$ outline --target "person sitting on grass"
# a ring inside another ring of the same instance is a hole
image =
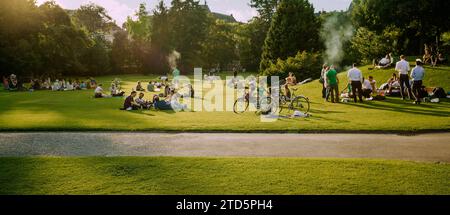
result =
[[[88,88],[91,89],[95,89],[97,87],[97,83],[95,79],[92,77],[90,77],[89,79],[89,83],[88,81],[89,84]]]
[[[432,63],[434,68],[436,66],[439,64],[441,64],[441,65],[446,63],[447,61],[445,57],[444,57],[442,53],[439,52],[436,58]]]
[[[42,82],[42,89],[47,90],[51,90],[51,88],[50,83],[52,83],[48,80],[43,79]]]
[[[30,91],[40,90],[41,88],[39,80],[35,79],[37,80],[31,79],[30,84]]]
[[[59,84],[60,88],[59,87],[58,91],[64,91],[65,87],[66,89],[65,85],[65,81],[63,78],[60,82],[59,80]]]
[[[152,104],[149,101],[145,100],[144,95],[145,97],[144,93],[140,93],[137,99],[135,100],[136,104],[138,104],[139,105],[141,109],[145,109],[149,110],[150,109]]]
[[[3,83],[3,87],[5,90],[9,90],[9,79],[7,77],[3,76],[3,80],[2,85]]]
[[[110,89],[112,98],[113,97],[123,97],[125,93],[124,91],[120,91],[117,87],[115,83],[112,83]]]
[[[152,81],[150,81],[147,86],[147,91],[150,92],[154,92],[155,86],[154,82]]]
[[[87,90],[87,85],[83,80],[80,84],[80,89],[83,90]]]
[[[94,92],[94,97],[97,98],[107,98],[112,97],[105,94],[104,93],[102,86],[103,86],[102,84],[98,84],[98,85]]]
[[[376,87],[377,84],[376,80],[374,80],[373,76],[369,76],[369,81],[372,87],[373,92],[374,91],[377,89],[377,85]]]
[[[388,54],[378,62],[378,63],[377,65],[374,61],[374,67],[378,69],[386,68],[390,66],[392,63],[393,57],[392,59],[392,54],[390,53]]]
[[[371,82],[369,77],[369,80],[364,78],[363,77],[362,92],[363,96],[367,99],[371,99],[372,97],[371,95],[373,92],[374,87],[373,89]],[[373,81],[373,78],[372,79]]]
[[[80,83],[78,79],[76,79],[73,83],[74,90],[81,90],[80,85]]]
[[[398,88],[399,86],[400,88],[399,79],[396,73],[393,73],[392,77],[388,80],[387,85],[388,83],[388,93],[391,94],[392,92],[393,88]]]
[[[66,84],[66,89],[64,90],[69,91],[74,91],[75,89],[71,80],[69,80]]]
[[[60,88],[60,83],[58,79],[56,79],[54,83],[53,82],[51,89],[52,87],[52,91],[58,91]]]
[[[140,81],[139,82],[138,80],[137,85],[135,90],[138,91],[145,91],[145,90],[142,86]]]
[[[19,83],[17,79],[17,76],[15,74],[11,74],[10,77],[8,89],[11,91],[15,91],[19,90]]]
[[[131,92],[130,96],[129,96],[125,99],[124,104],[123,110],[131,111],[134,110],[138,110],[140,106],[134,101],[135,96],[136,98],[137,93],[138,92],[135,91]]]

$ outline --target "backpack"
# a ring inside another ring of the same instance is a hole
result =
[[[433,97],[436,98],[446,98],[447,95],[446,94],[444,89],[440,87],[438,87],[434,89],[433,92]]]

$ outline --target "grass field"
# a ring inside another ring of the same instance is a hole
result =
[[[273,123],[264,123],[260,121],[260,117],[251,112],[236,116],[233,112],[183,112],[179,113],[169,112],[142,111],[128,112],[119,110],[123,103],[123,98],[97,99],[92,98],[93,91],[57,92],[44,91],[32,92],[11,92],[0,91],[0,131],[82,131],[86,130],[141,131],[214,131],[240,132],[267,131],[300,132],[311,131],[315,132],[330,131],[403,131],[450,130],[450,101],[445,100],[438,104],[427,103],[420,106],[411,105],[411,101],[403,101],[398,98],[389,98],[385,101],[373,101],[362,104],[335,104],[325,103],[321,97],[321,87],[317,80],[300,87],[298,94],[303,94],[309,97],[312,102],[311,118],[305,119],[281,119]],[[440,86],[450,90],[450,67],[440,67],[433,69],[427,68],[426,79],[424,83],[427,86]],[[129,75],[118,76],[123,80],[123,88],[129,93],[138,80],[147,81],[156,77]],[[390,70],[368,70],[367,66],[362,68],[366,77],[370,74],[374,76],[379,85],[387,80],[394,71]],[[104,90],[109,89],[109,84],[116,76],[98,77],[98,81],[104,83]],[[342,90],[346,81],[345,74],[340,73]],[[147,99],[152,96],[147,94]]]
[[[0,158],[0,194],[450,194],[450,165],[446,164],[421,163],[393,161],[361,160],[301,159],[246,159],[232,158],[226,159],[198,158]]]

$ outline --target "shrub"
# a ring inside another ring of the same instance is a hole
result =
[[[311,53],[305,51],[301,52],[298,52],[296,56],[292,57],[289,57],[285,60],[278,59],[276,63],[268,62],[268,68],[263,71],[261,75],[268,76],[280,76],[280,80],[286,78],[290,72],[294,73],[299,81],[309,78],[316,78],[320,77],[321,65],[321,56],[317,53]]]

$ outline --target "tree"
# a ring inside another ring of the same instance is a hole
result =
[[[172,50],[174,48],[170,42],[171,38],[171,31],[169,13],[169,9],[165,5],[163,1],[160,1],[156,8],[153,10],[152,27],[151,41],[150,62],[151,66],[156,73],[162,74],[166,73],[170,69],[166,58]]]
[[[240,62],[244,68],[255,71],[259,69],[264,42],[266,38],[267,30],[265,21],[259,17],[255,17],[247,23],[239,26],[238,31],[239,40],[238,41]]]
[[[382,1],[374,0],[353,0],[350,10],[354,24],[358,27],[365,27],[369,30],[378,33],[382,33],[386,26],[394,26],[402,30],[402,34],[399,41],[406,41],[399,46],[408,48],[404,51],[414,54],[423,49],[423,43],[429,43],[440,43],[440,39],[443,33],[450,30],[450,18],[447,13],[450,9],[450,2],[445,0],[410,0],[406,1],[396,0],[386,0]]]
[[[34,1],[24,0],[18,0],[14,1],[0,1],[0,75],[7,75],[14,73],[20,76],[34,70],[35,65],[39,64],[40,58],[36,51],[38,44],[38,33],[44,28],[44,24],[41,20],[41,15]]]
[[[151,47],[150,40],[151,42],[152,23],[151,18],[148,12],[144,3],[141,3],[138,11],[136,12],[137,20],[134,20],[128,17],[125,27],[132,39],[131,44],[131,53],[134,59],[135,65],[138,72],[145,73],[147,74],[151,72],[151,68],[149,62],[151,50],[150,52]]]
[[[276,10],[281,0],[251,0],[250,2],[250,6],[257,9],[261,19],[265,21],[266,23],[270,23],[274,14],[276,13]]]
[[[75,75],[86,70],[86,69],[82,63],[81,58],[85,50],[89,47],[92,42],[88,37],[85,31],[76,28],[69,16],[62,8],[53,2],[47,2],[38,7],[42,14],[42,19],[45,24],[45,28],[38,34],[39,48],[35,51],[38,51],[40,56],[40,64],[37,70],[42,74],[45,74],[53,76],[68,75]]]
[[[87,73],[83,75],[105,75],[110,73],[111,67],[111,61],[110,57],[111,51],[111,46],[110,42],[106,40],[103,34],[94,34],[90,37],[92,37],[92,42],[90,46],[85,50],[83,57],[83,63],[86,68]]]
[[[112,18],[108,15],[106,9],[101,6],[92,3],[80,6],[80,8],[76,10],[74,15],[75,19],[79,25],[86,27],[89,32],[97,32],[102,31],[104,32],[110,30],[109,27],[109,23],[112,22]]]
[[[296,55],[300,51],[312,51],[320,49],[319,36],[319,24],[314,12],[313,6],[306,0],[282,0],[279,5],[276,13],[273,18],[263,49],[262,57],[260,66],[260,70],[263,71],[269,66],[270,62],[275,62],[279,59],[285,60],[287,57]]]
[[[228,23],[222,20],[215,20],[211,25],[209,30],[208,35],[203,45],[203,58],[209,68],[213,68],[217,64],[222,67],[226,67],[230,65],[235,61],[238,60],[237,51],[237,41],[236,34],[237,24],[233,23]],[[211,19],[215,19],[212,16]]]
[[[126,22],[125,25],[126,29],[135,41],[136,40],[150,41],[152,28],[151,22],[151,18],[146,8],[146,7],[145,3],[141,3],[139,7],[139,9],[136,13],[137,20],[134,20],[130,17],[128,17]]]
[[[131,44],[129,40],[128,39],[128,33],[124,31],[119,31],[114,34],[114,40],[112,45],[111,56],[111,67],[112,72],[117,73],[123,72],[128,70],[131,66],[133,63],[131,59]]]
[[[181,54],[180,62],[182,71],[190,70],[194,67],[203,65],[204,61],[201,57],[202,45],[208,34],[209,25],[211,24],[209,19],[207,17],[207,12],[204,8],[200,6],[198,1],[192,0],[172,0],[172,6],[169,11],[171,31],[171,43],[173,48]]]

